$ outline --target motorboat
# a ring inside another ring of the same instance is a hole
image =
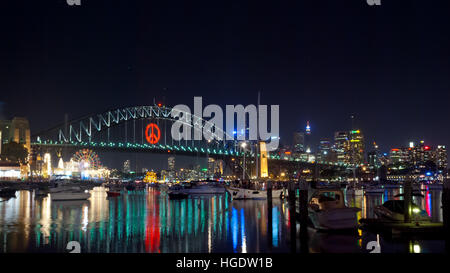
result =
[[[84,191],[76,190],[67,190],[63,191],[55,192],[50,193],[50,197],[52,201],[56,201],[75,200],[86,200],[92,195],[89,193]]]
[[[345,205],[344,192],[339,188],[334,188],[331,187],[327,188],[310,188],[308,192],[309,193],[308,202],[308,214],[312,227],[319,230],[349,230],[356,229],[358,225],[357,220],[357,213],[362,209],[354,207],[349,207]],[[297,212],[298,210],[298,200],[297,202]]]
[[[226,187],[227,190],[230,194],[232,198],[237,200],[242,199],[267,199],[267,190],[257,189],[252,189],[236,187]],[[282,189],[273,189],[272,192],[272,198],[283,198],[284,194],[284,190]]]
[[[177,184],[168,188],[167,193],[169,197],[169,199],[184,199],[188,197],[188,193],[187,193],[184,191],[182,186],[178,184]]]
[[[0,197],[15,197],[16,190],[15,189],[6,187],[7,188],[4,188],[0,189]]]
[[[349,195],[351,195],[360,196],[364,194],[364,190],[360,188],[355,187],[348,185],[345,189],[345,193]]]
[[[35,196],[38,197],[43,197],[48,195],[49,191],[48,189],[36,189],[35,192]]]
[[[226,192],[226,188],[223,186],[219,184],[211,182],[192,182],[190,183],[183,183],[182,186],[182,191],[188,194],[222,194]]]
[[[443,188],[443,184],[437,183],[433,183],[435,184],[427,184],[426,187],[428,190],[442,190]]]
[[[121,195],[120,191],[110,190],[105,193],[107,193],[107,197],[116,197]]]
[[[404,221],[404,207],[405,205],[404,200],[389,200],[380,205],[374,208],[374,212],[378,218],[385,220],[392,221]],[[431,221],[431,219],[428,215],[426,211],[419,208],[416,204],[412,203],[411,206],[411,221]]]
[[[125,186],[126,190],[131,191],[136,189],[136,185],[135,187],[134,183],[129,183]]]
[[[371,186],[367,186],[369,187],[364,187],[363,190],[364,190],[364,194],[382,194],[386,191],[385,190],[383,187]]]

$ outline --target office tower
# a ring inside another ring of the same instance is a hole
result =
[[[321,161],[328,162],[332,162],[336,160],[334,151],[332,149],[332,145],[330,140],[328,139],[322,139],[321,141],[320,139],[317,156],[317,160],[320,162]]]
[[[334,145],[334,150],[336,154],[336,159],[338,163],[348,164],[350,161],[350,152],[349,154],[350,148],[349,135],[347,131],[337,131],[339,132],[335,132],[334,139],[335,144]]]
[[[447,169],[447,155],[446,146],[444,145],[438,145],[436,151],[437,166],[439,170],[443,170]]]
[[[305,134],[302,132],[295,132],[293,135],[293,149],[294,153],[303,153],[305,150]]]
[[[376,142],[373,142],[372,150],[367,154],[369,167],[372,169],[376,169],[380,167],[381,165],[379,149],[378,144],[377,146]]]
[[[131,165],[130,160],[126,160],[125,162],[124,160],[123,167],[123,172],[126,173],[130,173],[131,171]]]
[[[172,156],[168,158],[168,168],[170,171],[174,171],[175,169],[175,157]]]
[[[349,136],[349,140],[350,148],[349,146],[350,158],[350,163],[356,165],[360,165],[364,163],[364,137],[360,130],[351,130]]]

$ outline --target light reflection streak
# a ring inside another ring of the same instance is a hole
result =
[[[242,249],[242,253],[247,253],[246,235],[245,232],[245,219],[244,210],[243,207],[240,211],[241,221],[240,220],[241,230],[241,235]]]

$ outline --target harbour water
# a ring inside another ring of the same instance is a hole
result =
[[[96,186],[91,192],[91,198],[86,201],[64,201],[52,202],[49,197],[37,198],[32,191],[17,191],[16,198],[0,199],[0,253],[15,252],[70,252],[66,249],[68,241],[76,241],[80,243],[82,253],[267,253],[290,252],[290,229],[289,212],[287,200],[274,199],[272,210],[272,230],[269,230],[267,200],[231,200],[229,194],[192,196],[183,200],[169,200],[167,195],[157,189],[124,192],[120,197],[107,198],[105,188]],[[445,244],[443,240],[398,240],[359,230],[356,234],[332,234],[319,232],[309,229],[309,239],[308,248],[310,252],[331,253],[367,253],[366,244],[371,241],[379,241],[382,253],[405,253],[409,252],[436,253],[444,252]],[[361,195],[347,195],[347,205],[361,208],[357,218],[374,218],[373,208],[389,199],[396,199],[395,195],[401,193],[403,189],[386,189],[383,194]],[[442,221],[441,198],[441,191],[424,188],[423,197],[414,197],[414,202],[427,212],[434,221]],[[300,243],[297,239],[296,245],[299,250]]]

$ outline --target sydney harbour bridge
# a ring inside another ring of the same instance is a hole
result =
[[[241,167],[232,166],[238,164],[247,156],[247,160],[259,156],[256,142],[246,141],[247,145],[245,150],[241,145],[242,141],[233,136],[231,141],[224,138],[220,140],[174,140],[171,136],[171,130],[173,123],[181,120],[172,116],[173,108],[157,104],[148,106],[139,106],[116,109],[97,114],[88,115],[84,117],[66,121],[51,128],[32,135],[31,144],[33,152],[44,153],[62,150],[73,152],[79,149],[86,148],[98,151],[119,152],[147,153],[210,157],[216,159],[222,159],[229,168],[237,175],[244,169]],[[317,172],[317,170],[332,169],[339,171],[344,171],[352,166],[331,162],[310,162],[298,158],[286,157],[282,154],[275,152],[267,153],[269,173],[279,173],[283,170],[291,174],[307,169]],[[198,117],[193,123],[184,123],[194,130],[201,128],[210,121]],[[219,132],[221,128],[215,128],[215,132]],[[227,132],[221,131],[222,136]],[[196,126],[199,121],[201,126]],[[242,133],[234,131],[234,134]]]

